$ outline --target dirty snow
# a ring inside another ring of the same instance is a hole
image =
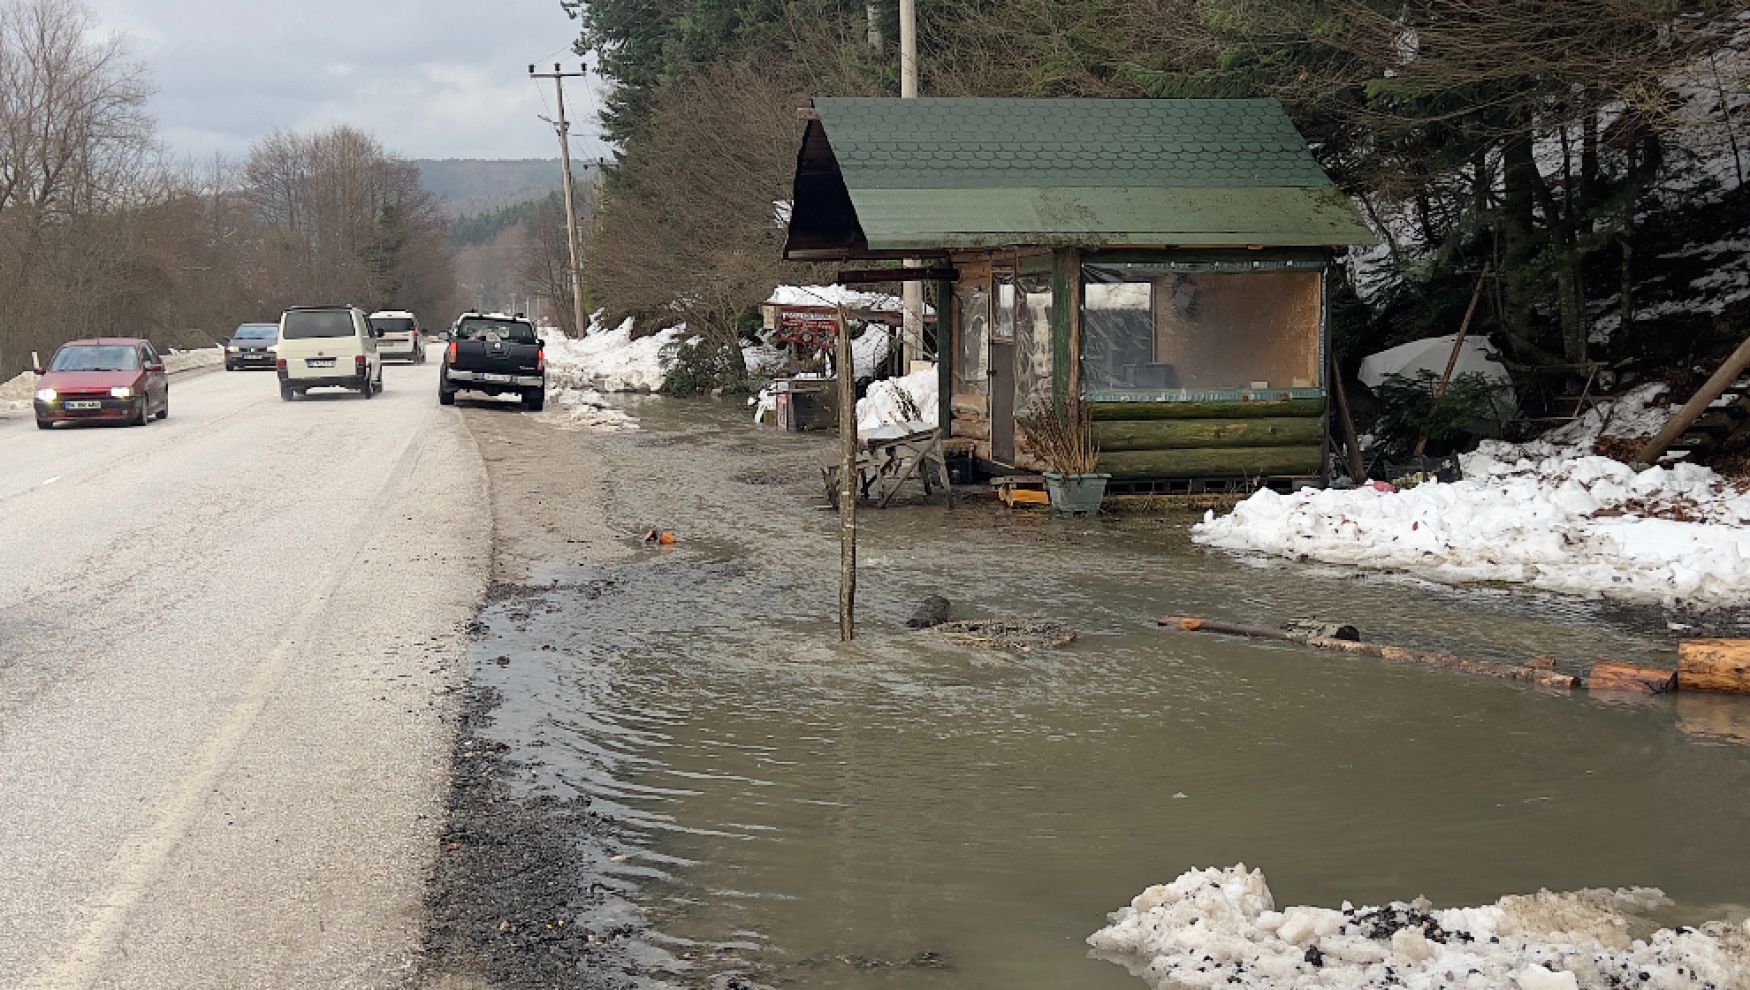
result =
[[[1262,489],[1221,518],[1210,512],[1191,532],[1195,541],[1207,545],[1366,568],[1402,571],[1445,583],[1506,582],[1577,595],[1659,603],[1716,606],[1750,603],[1750,494],[1706,468],[1684,463],[1640,471],[1589,451],[1597,437],[1641,437],[1661,427],[1670,410],[1650,403],[1663,386],[1646,386],[1600,407],[1538,441],[1518,446],[1492,442],[1461,458],[1462,480],[1452,483],[1427,482],[1401,491],[1305,489],[1286,495]]]
[[[602,313],[593,314],[587,335],[580,339],[568,339],[556,333],[547,338],[546,355],[550,388],[571,388],[604,392],[656,392],[668,377],[661,358],[664,348],[694,338],[682,322],[634,340],[634,320],[627,319],[612,328],[601,322]],[[743,345],[744,358],[751,373],[767,373],[779,366],[785,357],[782,351],[763,342]]]
[[[31,411],[38,378],[33,371],[27,370],[0,385],[0,418],[25,414]],[[171,350],[163,353],[166,371],[173,375],[205,367],[222,365],[224,361],[223,347],[213,346],[188,350]]]
[[[866,434],[883,427],[905,427],[909,433],[936,427],[939,410],[939,380],[936,366],[932,366],[899,378],[879,380],[870,385],[864,397],[857,402],[857,418],[859,434]]]
[[[613,431],[638,429],[638,421],[630,415],[610,406],[605,396],[592,389],[569,386],[553,389],[550,382],[545,409],[536,418],[563,429],[587,429]]]
[[[1648,917],[1672,903],[1656,888],[1633,888],[1508,896],[1481,907],[1437,909],[1421,898],[1377,908],[1291,906],[1278,910],[1261,871],[1238,867],[1188,871],[1169,884],[1149,887],[1087,939],[1095,956],[1124,966],[1158,990],[1245,987],[1251,990],[1398,988],[1410,990],[1598,990],[1628,986],[1662,990],[1745,987],[1750,976],[1750,919],[1719,920],[1694,928],[1662,929]]]

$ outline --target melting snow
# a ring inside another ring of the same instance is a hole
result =
[[[1158,990],[1241,986],[1253,990],[1403,988],[1410,990],[1602,990],[1627,986],[1662,990],[1743,987],[1750,983],[1750,921],[1714,921],[1695,928],[1661,929],[1647,917],[1671,903],[1658,889],[1646,888],[1512,895],[1481,907],[1435,909],[1425,899],[1357,909],[1346,902],[1339,910],[1300,905],[1277,910],[1261,871],[1235,868],[1191,870],[1168,885],[1152,886],[1108,919],[1112,923],[1087,938],[1095,956],[1124,966]]]
[[[1506,582],[1573,594],[1642,601],[1720,606],[1750,601],[1750,494],[1704,467],[1684,463],[1640,471],[1589,451],[1600,436],[1633,437],[1657,431],[1670,410],[1650,404],[1662,386],[1647,386],[1597,408],[1540,441],[1518,446],[1490,442],[1461,459],[1464,480],[1448,484],[1429,482],[1401,491],[1304,489],[1288,495],[1262,489],[1221,518],[1210,512],[1192,531],[1194,540],[1207,545],[1369,568],[1396,570],[1447,583]]]
[[[857,404],[858,431],[865,434],[887,426],[904,427],[913,432],[929,429],[937,425],[939,400],[939,380],[936,366],[932,366],[903,377],[874,382]]]

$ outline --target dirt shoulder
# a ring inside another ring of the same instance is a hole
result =
[[[602,855],[594,840],[602,829],[585,796],[556,796],[523,786],[537,769],[519,761],[492,728],[503,716],[504,696],[481,675],[481,665],[494,663],[497,638],[533,607],[560,569],[600,563],[623,553],[624,538],[611,532],[604,521],[600,461],[589,450],[587,435],[560,431],[509,409],[464,406],[459,412],[487,470],[490,517],[482,505],[481,526],[491,526],[493,582],[473,625],[466,692],[451,759],[451,786],[435,869],[427,888],[427,931],[420,984],[435,990],[476,990],[499,987],[617,987],[637,985],[637,968],[623,950],[624,929],[597,923],[611,897],[600,871]]]

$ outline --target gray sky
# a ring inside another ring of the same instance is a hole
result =
[[[538,61],[546,72],[556,60],[575,71],[579,60],[569,49],[578,29],[554,0],[84,0],[105,33],[119,34],[133,55],[145,64],[158,91],[152,105],[162,138],[174,155],[202,158],[218,153],[241,158],[252,142],[278,129],[307,130],[348,123],[374,135],[393,153],[410,158],[557,158],[555,133],[535,115],[552,115],[552,81],[538,84],[527,79],[527,64]],[[573,79],[567,83],[567,112],[573,119],[573,157],[594,158],[604,150],[595,136],[596,88]]]

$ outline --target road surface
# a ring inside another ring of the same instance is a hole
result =
[[[216,372],[173,381],[170,419],[144,427],[38,431],[27,417],[0,421],[0,987],[386,986],[407,981],[418,952],[423,884],[436,851],[463,651],[461,635],[485,583],[491,528],[480,459],[455,410],[436,405],[434,365],[387,368],[387,391],[368,402],[349,392],[282,403],[272,374]]]

